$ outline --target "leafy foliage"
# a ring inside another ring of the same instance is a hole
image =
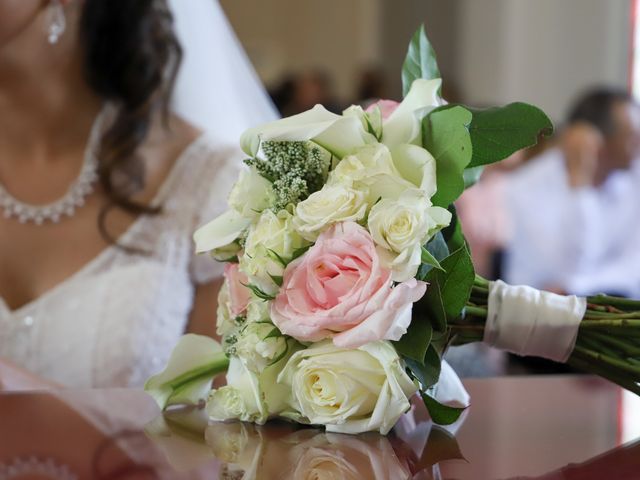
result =
[[[426,261],[427,259],[425,253],[425,249],[437,263],[438,268],[443,269],[439,262],[443,260],[449,255],[449,249],[444,238],[442,233],[438,232],[423,248],[422,263],[416,276],[420,280],[424,280],[431,269],[436,266],[432,262]]]
[[[423,143],[425,147],[433,156],[436,161],[437,191],[432,198],[432,204],[439,206],[446,207],[458,198],[465,188],[463,173],[472,158],[472,144],[469,129],[472,119],[472,113],[462,106],[450,105],[433,110],[423,121]]]
[[[444,331],[446,329],[447,321],[460,315],[469,297],[475,276],[473,267],[468,249],[463,245],[441,262],[444,272],[433,268],[424,279],[430,284],[424,297],[415,304],[416,313],[424,315],[431,321],[434,330]]]
[[[540,135],[549,136],[553,131],[553,125],[551,121],[543,111],[533,105],[517,102],[501,107],[488,108],[483,110],[471,109],[473,119],[469,127],[473,149],[473,157],[468,167],[475,167],[493,163],[506,158],[521,149],[535,145]]]
[[[425,393],[421,393],[421,396],[430,415],[434,423],[441,425],[448,425],[454,423],[461,415],[464,412],[465,408],[452,407],[440,403],[436,399]]]
[[[441,77],[438,67],[434,50],[426,35],[424,24],[414,33],[403,65],[402,72],[403,95],[407,94],[414,80],[422,78],[427,79],[435,79]]]

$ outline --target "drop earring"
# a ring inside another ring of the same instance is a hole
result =
[[[48,42],[53,45],[57,43],[64,32],[66,28],[66,20],[62,4],[60,0],[50,0],[50,2],[47,15],[48,15],[47,28]]]

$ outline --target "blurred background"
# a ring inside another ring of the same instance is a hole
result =
[[[344,105],[360,98],[363,82],[389,98],[399,98],[401,94],[400,71],[409,38],[422,21],[435,48],[448,99],[475,105],[502,104],[517,100],[531,102],[541,107],[555,121],[562,121],[570,103],[577,93],[588,87],[602,84],[626,87],[631,80],[633,69],[633,0],[481,0],[402,0],[327,0],[320,2],[289,0],[220,0],[223,7],[261,78],[271,91],[275,92],[294,77],[316,74],[327,95]]]

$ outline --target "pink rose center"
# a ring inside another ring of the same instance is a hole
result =
[[[331,254],[319,256],[307,266],[307,284],[309,293],[314,304],[314,311],[330,309],[342,302],[345,298],[351,296],[353,292],[358,290],[371,274],[371,268],[372,260],[360,258],[356,255],[342,255]]]

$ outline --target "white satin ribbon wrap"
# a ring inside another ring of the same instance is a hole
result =
[[[511,286],[501,281],[489,283],[488,313],[484,336],[484,342],[494,347],[520,355],[541,357],[564,363],[569,357],[575,345],[579,326],[587,307],[586,299],[573,296],[564,296],[542,291],[526,286]]]

